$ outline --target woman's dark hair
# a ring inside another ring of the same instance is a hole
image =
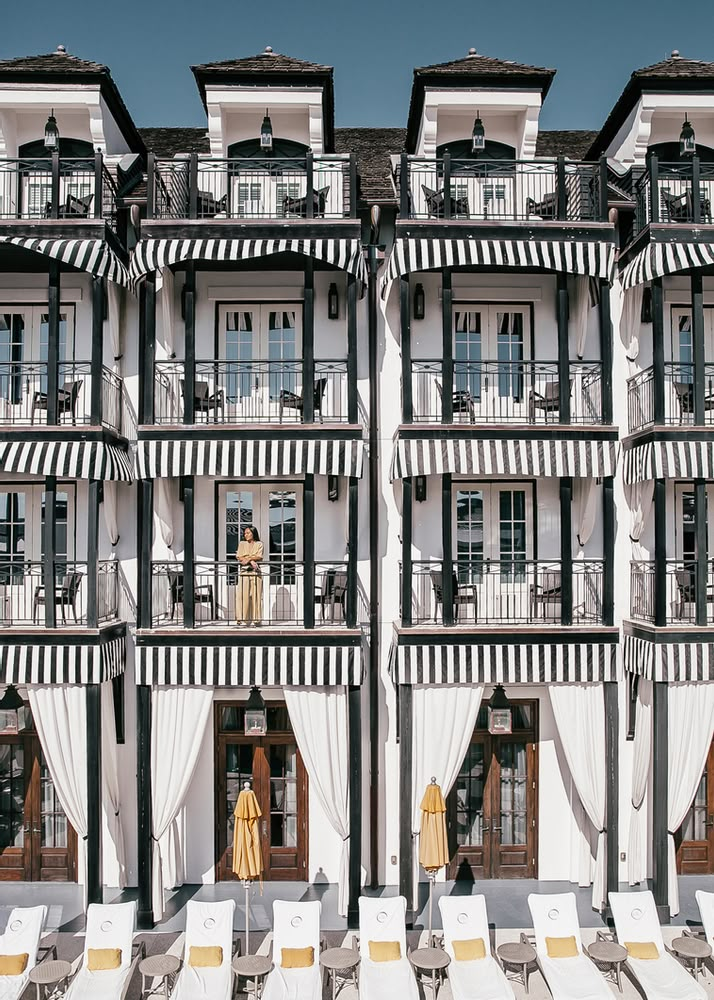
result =
[[[253,524],[248,524],[243,526],[243,538],[244,538],[246,530],[250,530],[253,535],[254,541],[260,541],[260,537],[257,529]]]

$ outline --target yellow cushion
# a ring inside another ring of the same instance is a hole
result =
[[[199,968],[217,968],[221,966],[223,962],[223,950],[221,946],[191,946],[189,952],[189,966]]]
[[[22,953],[11,955],[0,955],[0,976],[19,976],[24,972],[27,966],[29,958],[29,953]]]
[[[308,968],[314,966],[314,948],[311,946],[300,948],[281,948],[281,968],[292,969]]]
[[[104,971],[113,970],[119,968],[121,964],[122,953],[121,949],[93,949],[89,948],[87,952],[87,966],[89,971]]]
[[[629,957],[636,959],[647,960],[656,960],[660,957],[658,949],[654,942],[625,942],[625,946]]]
[[[549,958],[562,958],[577,957],[579,953],[575,936],[559,937],[545,937],[547,954]]]
[[[370,959],[374,962],[383,962],[398,961],[401,957],[401,951],[400,942],[396,941],[368,941]]]
[[[483,938],[473,938],[475,939],[452,940],[452,944],[454,955],[456,961],[464,961],[481,960],[486,957],[486,950]]]

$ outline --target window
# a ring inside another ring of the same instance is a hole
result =
[[[0,582],[7,584],[20,582],[24,576],[26,515],[26,494],[19,492],[0,492]]]
[[[0,397],[13,404],[20,404],[22,397],[22,365],[24,349],[24,339],[25,317],[21,314],[0,313]]]

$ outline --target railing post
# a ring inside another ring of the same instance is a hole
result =
[[[397,690],[398,706],[399,768],[399,891],[406,901],[406,922],[409,927],[413,921],[413,886],[414,876],[413,856],[414,844],[412,834],[412,789],[413,775],[412,771],[413,757],[412,728],[412,685],[399,683]]]
[[[608,175],[607,158],[603,154],[599,161],[599,222],[608,222]]]
[[[666,480],[662,478],[656,478],[654,484],[654,540],[655,544],[654,561],[654,599],[655,605],[654,612],[654,625],[659,626],[665,626],[667,615],[666,544],[667,544],[666,505]]]
[[[694,421],[695,425],[702,426],[705,422],[705,335],[702,270],[694,270],[691,276],[692,322]]]
[[[452,475],[447,473],[441,476],[442,532],[442,621],[444,626],[454,626],[453,551],[451,498],[452,492]]]
[[[349,209],[348,218],[357,218],[357,167],[355,153],[350,153],[349,166]]]
[[[196,219],[198,215],[198,155],[196,152],[189,154],[189,219]]]
[[[309,473],[304,476],[303,495],[303,556],[304,560],[303,573],[303,603],[304,625],[305,629],[313,629],[315,625],[315,497],[314,474]]]
[[[405,424],[411,423],[413,419],[412,384],[411,333],[411,313],[410,284],[408,275],[403,275],[399,277],[400,299],[400,322],[401,344],[402,378],[402,419]],[[370,415],[370,419],[375,419],[375,415]]]
[[[697,626],[704,626],[708,625],[707,616],[708,609],[707,600],[708,579],[707,530],[707,503],[706,480],[697,478],[694,482],[695,553],[695,571],[696,575],[695,586],[695,600],[696,622]]]
[[[598,310],[600,341],[601,369],[601,383],[602,387],[601,400],[601,419],[604,424],[611,424],[613,419],[613,335],[611,317],[611,307],[610,288],[607,279],[599,279],[599,306]]]
[[[58,421],[59,359],[60,319],[60,275],[59,262],[50,259],[48,282],[48,319],[47,370],[47,425],[56,425]]]
[[[659,194],[659,183],[658,158],[656,154],[650,153],[648,163],[650,179],[650,223],[659,223],[660,219]]]
[[[353,927],[359,926],[359,898],[361,893],[362,821],[362,731],[361,718],[362,688],[358,685],[351,685],[348,690],[348,732],[349,754],[349,822],[350,836],[349,840],[348,895],[348,926]]]
[[[51,194],[50,217],[53,219],[59,219],[60,181],[60,157],[58,152],[53,152],[51,158]]]
[[[195,423],[195,385],[196,363],[196,341],[195,328],[196,306],[196,270],[194,261],[188,261],[186,265],[184,292],[184,325],[185,337],[184,370],[184,424],[191,425]]]
[[[139,358],[141,358],[139,386],[139,424],[152,424],[154,419],[155,355],[156,331],[156,274],[151,270],[139,287]]]
[[[358,519],[358,500],[359,480],[355,477],[350,477],[348,484],[348,554],[346,608],[346,624],[348,628],[355,628],[357,624],[357,589],[358,579],[357,575],[358,561],[359,528]]]
[[[106,293],[105,284],[105,279],[100,277],[92,277],[92,330],[90,376],[90,422],[92,426],[101,426],[102,422],[103,362],[103,341],[105,298]]]
[[[557,208],[557,217],[559,221],[567,220],[567,195],[565,179],[565,160],[564,156],[558,156],[556,163]]]
[[[453,304],[452,273],[449,268],[443,268],[442,275],[442,378],[443,383],[442,398],[442,423],[449,424],[453,422],[454,366],[453,355]]]
[[[655,681],[653,688],[652,740],[653,744],[652,866],[653,883],[652,889],[660,920],[668,922],[670,916],[668,883],[669,879],[668,860],[668,681]]]
[[[99,219],[103,217],[103,158],[101,150],[97,150],[95,154],[94,169],[94,206],[93,217]]]
[[[572,477],[560,477],[560,548],[561,570],[561,625],[566,626],[572,625],[573,611],[573,574],[572,551]]]
[[[409,161],[408,156],[405,152],[400,159],[399,185],[400,191],[400,217],[404,220],[409,218]]]
[[[413,482],[411,477],[404,477],[402,481],[402,569],[401,592],[401,623],[404,628],[412,624],[412,506]]]
[[[443,155],[443,198],[444,220],[451,220],[451,155],[446,151]]]
[[[152,624],[152,584],[153,510],[153,480],[139,479],[137,484],[138,490],[137,529],[138,568],[137,579],[137,629],[150,629]]]
[[[695,155],[692,159],[692,186],[691,190],[692,202],[692,220],[694,224],[700,224],[702,220],[701,217],[701,200],[700,177],[700,158]]]
[[[306,153],[306,218],[310,219],[314,219],[314,156],[311,150]]]
[[[146,213],[147,219],[154,219],[155,195],[155,185],[156,181],[155,174],[156,170],[155,155],[152,151],[147,154],[147,183],[146,206]]]
[[[652,299],[652,325],[653,347],[653,373],[654,381],[653,394],[654,412],[653,417],[656,424],[664,423],[665,417],[664,345],[664,307],[662,278],[654,278],[651,283]]]
[[[195,627],[195,582],[194,575],[195,569],[194,560],[195,533],[194,529],[195,517],[194,486],[196,477],[191,475],[183,477],[182,487],[183,499],[184,541],[183,570],[183,600],[184,628],[191,628]]]
[[[47,476],[45,480],[44,495],[44,522],[42,526],[43,536],[43,583],[45,600],[44,605],[44,623],[46,628],[53,630],[56,626],[55,581],[56,567],[56,503],[57,485],[55,476]]]
[[[614,480],[613,476],[603,477],[603,594],[602,598],[603,606],[603,625],[608,626],[614,626],[614,590],[615,568],[615,521]]]
[[[602,903],[606,904],[610,893],[618,891],[619,845],[619,685],[615,679],[604,682],[605,731],[606,735],[606,881]]]
[[[307,425],[314,422],[315,376],[314,338],[315,315],[314,262],[312,258],[306,257],[304,261],[304,294],[303,327],[303,421]]]
[[[137,873],[138,892],[137,925],[139,929],[151,929],[154,924],[152,897],[153,842],[152,831],[152,774],[151,767],[152,689],[150,685],[143,683],[137,685],[136,717],[137,789]]]
[[[569,351],[569,298],[566,274],[559,272],[556,276],[558,356],[559,394],[559,420],[561,424],[569,424],[571,417],[570,393],[571,395]]]
[[[98,612],[98,585],[99,513],[100,484],[98,480],[88,480],[87,548],[87,595],[86,622],[87,628],[94,629],[98,628],[99,617]]]
[[[358,423],[357,358],[358,345],[357,338],[357,281],[354,275],[348,273],[347,278],[347,389],[348,421],[352,425]]]
[[[87,684],[85,692],[86,704],[86,764],[87,800],[86,804],[87,838],[86,871],[86,895],[88,904],[103,902],[102,877],[102,791],[103,787],[102,772],[102,712],[101,685],[96,683]]]

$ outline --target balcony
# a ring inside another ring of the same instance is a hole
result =
[[[557,362],[518,361],[514,362],[490,361],[456,362],[452,363],[454,370],[452,402],[453,422],[477,425],[486,424],[509,424],[558,425],[560,418],[560,370]],[[602,364],[597,362],[574,362],[570,364],[570,424],[589,425],[603,423],[602,408]],[[439,360],[412,361],[412,421],[419,423],[442,423],[444,405],[443,378],[443,362]]]
[[[0,628],[19,627],[45,627],[46,590],[44,576],[45,562],[24,562],[12,556],[4,556],[0,562]],[[57,628],[86,627],[88,606],[88,562],[65,561],[55,563],[54,603]],[[100,624],[118,619],[118,564],[114,561],[99,561],[97,569],[97,619]]]
[[[323,220],[356,218],[356,165],[352,154],[308,155],[302,158],[267,157],[259,159],[222,159],[191,155],[169,159],[149,157],[147,215],[148,219],[181,220],[319,219]]]
[[[401,219],[436,220],[539,222],[607,222],[607,195],[600,164],[553,160],[522,161],[508,160],[452,159],[448,154],[439,158],[402,155],[396,170],[395,185],[399,193]]]
[[[237,361],[209,360],[196,362],[193,409],[195,422],[222,425],[249,424],[298,424],[304,421],[303,364],[302,360],[288,361]],[[314,420],[321,423],[349,423],[347,360],[315,361],[313,398]],[[161,361],[155,363],[155,424],[183,424],[185,408],[185,361]]]
[[[116,230],[117,200],[116,183],[103,161],[102,155],[98,153],[94,158],[67,158],[56,155],[43,159],[0,159],[0,222],[8,220],[64,220],[71,221],[104,220],[112,229]]]
[[[659,624],[672,625],[696,625],[697,573],[697,563],[691,560],[667,559],[665,563],[664,583],[665,591],[665,621]],[[655,561],[632,561],[631,566],[631,594],[630,615],[634,619],[656,624],[655,577]],[[707,568],[706,581],[706,625],[714,625],[714,561],[709,560]]]
[[[636,177],[634,170],[632,183],[635,202],[635,217],[633,227],[633,239],[652,222],[681,226],[686,225],[711,224],[714,199],[714,163],[701,162],[698,157],[673,163],[659,162],[657,158],[652,156],[643,172]]]
[[[538,626],[560,624],[562,616],[562,580],[561,563],[557,560],[518,560],[506,561],[457,561],[453,563],[452,592],[453,604],[452,621],[457,626],[523,625]],[[412,588],[411,625],[444,625],[444,573],[441,559],[412,562]],[[572,562],[573,625],[603,624],[603,559]]]
[[[61,361],[58,367],[58,384],[56,405],[57,423],[61,426],[86,426],[95,424],[92,414],[92,397],[97,381],[101,408],[101,424],[117,433],[122,430],[123,380],[104,365],[96,374],[90,361]],[[25,427],[47,426],[49,422],[48,371],[47,362],[0,362],[0,426]]]
[[[694,374],[694,363],[665,362],[664,369],[662,412],[658,416],[655,387],[655,369],[651,367],[628,379],[627,385],[628,403],[628,423],[630,434],[655,423],[673,426],[691,426],[695,423]],[[714,425],[714,363],[706,363],[704,367],[704,425]]]

